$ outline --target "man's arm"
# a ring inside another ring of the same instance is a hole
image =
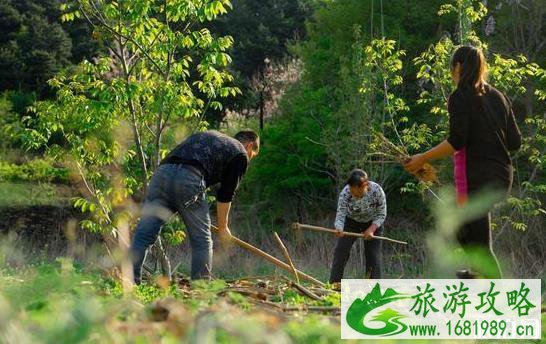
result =
[[[221,232],[223,231],[228,233],[225,234],[230,234],[228,227],[229,215],[231,204],[231,202],[224,203],[222,202],[217,202],[217,215],[218,227]]]
[[[220,188],[217,194],[217,208],[218,226],[221,231],[226,231],[229,235],[229,214],[232,201],[241,179],[247,169],[248,161],[246,155],[238,155],[230,161],[224,170],[222,175]]]

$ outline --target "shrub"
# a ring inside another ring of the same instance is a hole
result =
[[[69,178],[69,171],[65,168],[53,166],[50,161],[43,159],[36,159],[20,165],[4,161],[0,161],[0,181],[19,182],[44,182],[67,183]]]

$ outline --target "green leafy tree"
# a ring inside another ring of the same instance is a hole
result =
[[[40,95],[47,94],[47,80],[70,63],[72,45],[70,37],[63,29],[58,20],[53,20],[47,16],[49,10],[53,8],[57,1],[47,1],[40,3],[33,1],[17,1],[5,0],[0,3],[0,45],[0,90],[12,89],[29,92],[34,91]]]
[[[233,36],[234,40],[230,53],[234,60],[230,68],[234,75],[236,84],[243,92],[240,96],[228,100],[226,108],[240,112],[258,109],[263,116],[264,97],[268,97],[268,93],[256,89],[254,79],[266,79],[268,71],[272,65],[283,60],[289,52],[289,44],[297,39],[305,36],[305,20],[310,17],[313,7],[310,0],[268,0],[264,1],[242,0],[234,0],[233,5],[233,10],[218,20],[211,23],[211,29],[220,34]],[[224,113],[211,113],[211,120],[217,121],[223,119]]]
[[[280,108],[281,117],[271,123],[272,128],[264,132],[264,151],[251,174],[271,175],[272,180],[300,180],[301,184],[291,184],[289,193],[283,193],[285,184],[275,183],[267,185],[268,195],[276,188],[275,194],[284,199],[301,199],[314,194],[304,181],[320,181],[324,194],[315,198],[317,206],[341,187],[344,174],[355,165],[365,166],[374,178],[386,183],[388,189],[395,190],[424,192],[430,185],[417,183],[398,167],[384,164],[378,156],[381,152],[371,143],[373,136],[379,133],[386,136],[394,143],[412,152],[420,151],[438,143],[446,137],[448,128],[447,98],[454,88],[450,73],[450,57],[459,44],[474,44],[485,50],[490,66],[490,82],[507,94],[518,110],[518,101],[531,96],[538,112],[524,120],[521,112],[516,111],[525,136],[524,146],[515,158],[516,178],[513,197],[509,198],[508,209],[498,209],[500,233],[510,226],[521,229],[539,225],[541,220],[537,215],[542,213],[543,188],[544,124],[540,111],[544,96],[544,68],[522,56],[512,57],[495,53],[481,38],[477,28],[487,17],[487,9],[481,1],[456,0],[431,8],[441,16],[437,41],[430,44],[417,44],[402,52],[395,41],[387,38],[372,40],[366,29],[361,30],[355,35],[354,25],[371,28],[372,32],[381,32],[381,21],[388,22],[391,9],[385,5],[383,19],[375,17],[373,26],[351,19],[371,12],[371,3],[347,1],[325,5],[315,13],[315,20],[308,25],[308,39],[295,47],[305,67],[301,81],[285,98]],[[441,173],[441,181],[446,182],[451,178],[451,163],[447,160],[436,164]],[[277,154],[277,148],[265,149],[269,139],[283,147],[290,144]],[[388,25],[383,25],[386,36],[398,36],[389,32]],[[284,142],[288,137],[305,139]],[[312,204],[314,200],[307,198],[304,204]],[[290,205],[290,210],[306,208]],[[536,85],[535,90],[526,86],[530,83]],[[422,15],[427,23],[434,20]]]
[[[209,108],[221,108],[220,99],[238,93],[238,89],[229,85],[233,78],[225,69],[231,60],[226,51],[233,42],[231,37],[215,37],[203,24],[228,11],[230,4],[227,0],[199,1],[168,1],[146,0],[117,2],[89,0],[67,2],[63,7],[63,21],[85,18],[108,49],[108,53],[93,61],[85,61],[72,70],[61,73],[48,82],[56,91],[56,100],[37,102],[34,108],[35,115],[28,118],[31,128],[23,133],[29,148],[46,148],[48,154],[65,159],[81,178],[86,197],[77,199],[75,205],[92,216],[81,224],[91,230],[106,233],[110,239],[117,235],[120,224],[131,220],[126,209],[126,199],[131,196],[138,200],[152,173],[168,149],[185,133],[205,128],[207,124],[202,118]]]
[[[100,42],[91,38],[91,30],[87,22],[83,19],[79,19],[69,22],[61,22],[61,0],[2,0],[0,4],[0,91],[7,90],[17,91],[22,94],[27,93],[41,99],[53,96],[52,91],[47,85],[47,81],[62,69],[96,56],[100,48]],[[24,113],[32,101],[14,107],[18,113]]]
[[[528,96],[535,97],[540,102],[541,93],[541,80],[544,80],[544,69],[535,63],[529,63],[526,57],[520,55],[514,59],[498,54],[490,54],[488,46],[481,41],[475,29],[476,25],[487,16],[487,10],[481,1],[456,0],[442,6],[439,15],[456,15],[459,23],[455,41],[448,36],[433,45],[413,61],[419,68],[418,77],[424,86],[419,98],[419,103],[425,106],[433,116],[426,122],[437,135],[432,136],[428,146],[435,144],[447,136],[448,116],[446,106],[447,98],[454,86],[450,76],[450,57],[459,44],[473,44],[481,47],[488,56],[489,66],[489,78],[491,83],[506,94],[515,103],[519,98]],[[509,209],[501,213],[501,222],[497,223],[500,235],[510,224],[515,228],[524,230],[529,223],[537,220],[536,216],[543,212],[541,207],[545,189],[539,173],[545,168],[541,162],[544,155],[544,123],[540,114],[532,115],[524,122],[524,146],[515,158],[516,164],[514,194],[508,201]],[[530,81],[539,85],[536,91],[529,94],[529,90],[526,86]]]
[[[546,49],[541,38],[546,35],[546,28],[543,24],[546,13],[546,8],[542,0],[523,0],[517,1],[495,0],[487,1],[488,14],[481,26],[486,40],[496,52],[503,52],[511,56],[520,55],[526,56],[530,61],[535,62],[543,61],[546,56]]]
[[[231,67],[238,71],[245,77],[249,79],[263,66],[265,58],[274,59],[282,59],[287,51],[287,44],[299,37],[303,37],[305,20],[310,14],[311,4],[301,0],[295,1],[284,0],[278,1],[267,0],[258,2],[250,0],[236,0],[232,2],[234,8],[227,15],[212,23],[212,27],[219,33],[232,36],[235,42],[232,49],[234,61]]]
[[[279,113],[263,133],[264,143],[263,151],[249,173],[264,176],[271,174],[273,178],[267,181],[292,181],[286,193],[285,183],[270,182],[263,188],[265,193],[254,193],[266,209],[270,209],[269,202],[276,202],[289,213],[297,212],[292,218],[306,215],[307,208],[331,207],[335,196],[350,168],[360,165],[371,171],[372,179],[389,179],[391,186],[403,185],[408,176],[390,163],[382,173],[380,164],[368,164],[373,160],[367,154],[367,144],[372,140],[372,128],[382,128],[383,116],[390,121],[390,113],[393,107],[406,106],[397,100],[385,103],[385,90],[383,82],[374,83],[385,76],[388,87],[394,87],[398,91],[387,89],[388,93],[401,100],[404,95],[416,92],[418,87],[408,65],[398,63],[380,70],[372,63],[365,66],[366,58],[363,48],[377,37],[400,37],[409,54],[426,48],[428,44],[432,43],[437,31],[441,29],[437,23],[435,4],[438,8],[443,1],[424,1],[419,3],[402,1],[385,1],[382,9],[379,1],[343,0],[332,2],[320,2],[306,25],[306,39],[293,45],[292,51],[301,59],[304,69],[299,85],[288,90],[281,101]],[[389,62],[409,60],[406,56],[398,55],[396,43],[390,43],[393,55]],[[370,92],[360,93],[364,79],[374,82]],[[393,114],[397,123],[405,116],[404,111],[399,110],[400,114]],[[400,77],[405,81],[404,87],[391,82],[399,82]],[[279,195],[274,201],[272,194]],[[275,171],[274,166],[283,166]]]

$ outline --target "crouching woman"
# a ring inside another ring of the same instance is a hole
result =
[[[387,209],[385,193],[380,185],[368,179],[366,172],[360,169],[354,169],[351,173],[344,188],[339,195],[337,211],[335,222],[335,227],[338,232],[338,237],[334,252],[334,256],[331,268],[330,283],[336,283],[342,280],[345,266],[349,258],[351,248],[357,237],[344,235],[345,232],[362,233],[367,237],[364,246],[365,253],[366,277],[374,279],[381,278],[381,240],[374,240],[374,235],[381,235],[383,230],[382,226],[386,217]]]

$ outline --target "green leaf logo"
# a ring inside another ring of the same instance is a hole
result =
[[[375,309],[397,300],[410,298],[410,295],[403,294],[396,292],[393,288],[388,288],[383,295],[378,282],[374,287],[371,292],[366,295],[364,299],[355,299],[347,311],[346,320],[349,326],[355,330],[365,335],[390,336],[404,332],[409,327],[399,320],[405,317],[405,316],[390,308],[385,309],[371,319],[372,321],[381,322],[385,325],[380,328],[371,328],[366,326],[365,321],[366,315]]]

